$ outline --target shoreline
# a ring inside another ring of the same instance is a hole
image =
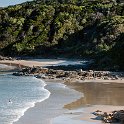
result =
[[[75,99],[71,100],[69,98],[71,97],[69,97],[63,98],[59,95],[55,96],[54,98],[50,96],[53,101],[49,100],[49,98],[42,102],[40,102],[36,103],[34,107],[28,109],[25,113],[18,121],[13,123],[14,124],[47,124],[63,124],[64,121],[64,124],[87,124],[100,124],[104,123],[93,114],[96,110],[100,110],[104,112],[111,112],[117,110],[121,110],[124,106],[108,105],[88,105],[83,107],[79,105],[79,102],[83,95],[83,94],[79,96],[78,92],[79,93],[83,93],[80,89],[80,87],[78,90],[77,86],[81,86],[76,83],[66,84],[65,82],[64,86],[62,81],[60,81],[60,82],[56,80],[57,81],[51,80],[45,80],[47,85],[46,85],[45,89],[49,90],[50,91],[51,89],[52,88],[48,89],[49,85],[56,88],[57,91],[58,89],[60,93],[62,91],[56,87],[57,85],[60,89],[60,86],[64,88],[66,87],[68,88],[67,92],[69,92],[69,88],[70,90],[74,90],[78,93],[75,93],[76,97],[73,96],[72,97]],[[62,102],[64,99],[69,99],[67,103],[62,103]],[[58,96],[60,99],[60,96],[62,101],[60,101],[58,104]],[[56,95],[56,91],[52,92],[50,93]],[[119,124],[121,123],[117,123],[115,124]],[[79,98],[77,98],[78,95]],[[49,101],[51,102],[46,102]],[[77,104],[76,106],[74,105]],[[50,107],[52,106],[53,108]],[[54,107],[53,105],[54,103]],[[45,106],[45,110],[44,108]],[[52,112],[51,110],[52,108]],[[49,114],[50,112],[50,116]],[[64,92],[65,94],[65,91]],[[59,106],[60,105],[62,106]],[[31,119],[32,118],[34,119]]]
[[[14,124],[45,124],[51,124],[52,119],[63,114],[67,112],[68,110],[64,108],[64,105],[67,104],[71,103],[76,100],[79,99],[82,95],[83,94],[73,89],[69,88],[61,82],[53,81],[48,81],[44,83],[48,84],[45,87],[51,94],[48,99],[47,99],[42,102],[40,102],[36,103],[34,107],[29,109],[25,112],[24,116],[21,117],[18,121],[13,123]],[[61,96],[61,100],[60,98]]]
[[[37,76],[40,78],[39,74],[44,74],[49,73],[50,76],[41,77],[44,79],[55,79],[56,81],[56,76],[61,79],[65,81],[63,82],[80,82],[78,83],[85,82],[111,82],[120,83],[124,83],[124,72],[119,72],[103,71],[96,71],[92,70],[82,71],[82,69],[81,69],[78,71],[71,71],[71,74],[69,71],[65,71],[66,72],[68,73],[65,77],[63,76],[66,74],[59,74],[65,72],[61,70],[56,70],[50,69],[47,67],[52,66],[60,65],[64,63],[68,64],[67,63],[71,65],[72,64],[68,63],[68,60],[63,60],[47,59],[41,59],[41,61],[33,60],[16,60],[10,61],[12,60],[2,60],[1,59],[0,64],[4,64],[12,66],[16,66],[19,71],[22,70],[23,71],[22,68],[24,68],[28,69],[27,72],[24,72],[25,73],[28,73],[28,70],[29,72],[31,68],[39,69],[40,66],[42,68],[38,74],[36,71]],[[23,74],[22,73],[17,73],[14,75],[18,76]],[[74,64],[76,64],[76,61],[69,61],[72,62]],[[55,75],[54,73],[58,73],[58,74],[59,75]],[[31,75],[30,74],[30,72],[28,75],[26,74],[26,76]],[[69,78],[68,74],[71,76]],[[50,71],[50,73],[48,72],[46,71]],[[58,72],[60,71],[62,71],[62,72]],[[101,75],[101,77],[98,76]],[[33,74],[35,73],[34,71]],[[85,76],[86,74],[86,78]],[[94,76],[95,74],[95,78]],[[24,75],[25,77],[25,74]]]
[[[51,93],[49,92],[50,91],[45,88],[47,84],[45,84],[47,83],[42,80],[44,84],[44,87],[41,88],[48,92],[47,96],[44,96],[46,97],[37,102],[34,102],[32,106],[28,107],[25,111],[22,116],[21,116],[11,124],[15,124],[18,123],[19,120],[24,116],[25,116],[25,113],[29,110],[35,107],[36,105],[37,104],[42,102],[48,99],[49,99]],[[38,80],[40,79],[35,78]]]
[[[90,113],[98,109],[98,106],[94,107],[86,106],[88,107],[81,109],[83,108],[78,108],[71,112],[70,111],[71,115],[70,113],[68,117],[68,113],[66,116],[66,113],[61,114],[58,118],[58,115],[55,117],[53,119],[54,124],[58,124],[58,119],[61,120],[65,119],[63,118],[70,120],[71,123],[68,124],[70,124],[74,121],[76,117],[77,123],[78,124],[80,124],[80,121],[85,121],[84,124],[86,123],[88,124],[89,121],[89,124],[91,120],[92,123],[93,124],[93,120],[90,119],[90,121],[88,118],[94,117],[95,119],[95,116],[94,116]],[[76,86],[72,86],[72,84],[77,85],[88,82],[89,84],[89,82],[110,83],[124,83],[124,79],[120,80],[121,79],[116,80],[112,80],[94,79],[95,80],[91,79],[87,79],[89,80],[83,80],[85,81],[80,80],[76,80],[75,82],[75,80],[71,81],[65,83],[68,87],[73,89],[79,92],[81,91],[76,88],[74,87]],[[36,61],[36,63],[33,61],[29,62],[29,61],[28,60],[25,66],[24,63],[21,64],[21,61],[20,60],[18,61],[19,63],[15,63],[15,61],[11,64],[18,65],[20,62],[20,64],[24,66],[25,67],[27,67],[28,65],[28,61],[29,63],[29,68],[30,67],[36,66],[40,64],[41,67],[43,63],[43,66],[48,64],[49,62],[47,64],[45,63],[38,62],[38,64]],[[109,110],[110,111],[114,111],[116,107],[118,110],[122,108],[124,106],[119,107],[121,106],[115,106],[111,107],[109,105],[107,111]],[[55,82],[54,78],[52,81],[50,78],[50,80],[45,79],[44,82],[45,80],[48,84],[49,81],[54,82]],[[95,120],[95,124],[97,123],[100,124],[102,123],[101,120]],[[106,106],[102,105],[99,107],[103,109],[104,112],[105,109],[104,108],[108,106]],[[87,114],[82,112],[82,111],[86,109],[88,113],[88,116]],[[8,63],[12,61],[7,61],[9,62],[5,63],[2,61],[3,64],[9,64],[11,63]],[[78,116],[75,117],[75,115],[78,110]],[[57,80],[61,82],[62,84],[63,80]],[[87,116],[83,118],[81,116]],[[24,123],[20,123],[18,124],[22,124]],[[63,105],[65,106],[68,104]],[[54,63],[57,64],[57,62]],[[72,119],[72,120],[69,119],[73,118]],[[1,60],[0,62],[1,64]],[[39,102],[38,104],[40,104]],[[16,124],[15,122],[14,124]],[[37,122],[36,124],[38,124]],[[44,122],[43,124],[45,124]],[[30,115],[30,112],[29,113]]]
[[[0,64],[4,64],[17,66],[18,68],[19,65],[23,67],[27,67],[40,66],[44,67],[47,66],[51,66],[59,64],[65,63],[66,59],[57,59],[59,60],[55,59],[41,59],[43,61],[39,61],[40,59],[34,59],[32,60],[0,60]],[[71,62],[73,62],[72,60]]]

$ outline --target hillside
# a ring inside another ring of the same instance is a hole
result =
[[[32,2],[28,2],[21,4],[0,9],[0,53],[6,55],[10,55],[14,56],[21,55],[42,55],[42,56],[46,55],[51,56],[49,55],[71,57],[90,58],[94,59],[96,64],[95,67],[102,69],[107,69],[124,70],[124,9],[124,4],[118,1],[108,0],[83,0],[83,2],[78,0],[70,0],[64,1],[60,0],[56,1],[57,0],[43,2],[42,0],[36,0]]]

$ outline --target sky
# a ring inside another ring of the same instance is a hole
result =
[[[22,3],[28,1],[33,1],[31,0],[0,0],[0,7],[6,7],[10,5],[13,5]]]

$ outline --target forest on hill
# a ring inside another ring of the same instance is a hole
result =
[[[100,69],[109,70],[124,70],[124,5],[121,1],[117,0],[34,0],[34,1],[7,7],[5,8],[0,7],[0,54],[4,55],[13,56],[19,56],[23,55],[30,56],[28,55],[35,56],[39,55],[44,56],[48,55],[49,56],[71,57],[88,58],[94,59],[96,65],[93,65]]]

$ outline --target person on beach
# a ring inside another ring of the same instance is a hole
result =
[[[9,99],[9,103],[12,103],[12,101],[13,100]]]
[[[20,70],[21,68],[21,66],[19,62],[18,66]]]

